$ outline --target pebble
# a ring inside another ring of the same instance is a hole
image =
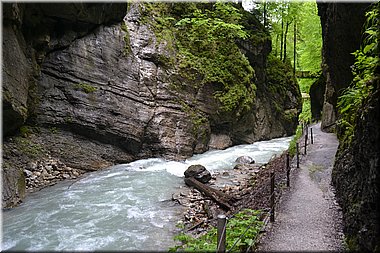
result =
[[[30,170],[24,169],[24,172],[27,177],[29,177],[33,175],[33,174]]]
[[[68,167],[63,163],[58,160],[50,158],[52,159],[36,161],[38,162],[32,162],[28,163],[27,167],[24,171],[26,178],[26,188],[29,190],[39,189],[44,187],[53,185],[60,181],[64,179],[75,179],[79,177],[83,172],[79,170],[72,168]]]

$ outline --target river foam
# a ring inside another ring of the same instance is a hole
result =
[[[66,181],[32,194],[19,207],[3,212],[3,241],[1,245],[2,250],[28,251],[75,250],[138,250],[159,251],[166,250],[174,243],[172,237],[177,230],[175,224],[181,217],[183,210],[181,206],[174,206],[164,200],[170,200],[172,193],[179,191],[180,187],[184,187],[183,176],[184,171],[192,164],[202,164],[212,172],[223,170],[233,169],[237,157],[245,155],[253,157],[257,163],[266,163],[274,154],[278,154],[287,148],[291,138],[280,138],[269,141],[259,142],[249,145],[240,145],[224,150],[212,150],[200,155],[196,155],[184,161],[168,161],[158,158],[145,159],[126,164],[117,165],[104,170],[89,173],[77,181]]]

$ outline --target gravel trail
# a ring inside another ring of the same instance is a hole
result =
[[[296,169],[296,159],[292,161],[290,189],[285,191],[281,198],[279,205],[276,211],[276,219],[274,223],[268,227],[258,246],[258,251],[340,251],[344,250],[343,239],[341,211],[335,200],[334,190],[331,185],[331,172],[334,162],[335,155],[338,145],[338,141],[335,134],[325,133],[320,130],[320,123],[309,126],[313,129],[314,144],[308,143],[306,155],[301,155],[300,168]],[[301,148],[301,153],[303,154],[305,148]],[[301,139],[300,143],[305,143]]]

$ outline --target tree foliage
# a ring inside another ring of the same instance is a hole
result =
[[[209,83],[223,86],[222,90],[216,92],[214,96],[220,101],[222,110],[227,111],[237,110],[238,112],[250,106],[253,102],[256,87],[253,82],[254,76],[254,71],[247,59],[240,51],[235,42],[238,39],[248,39],[249,35],[241,24],[242,20],[242,15],[239,10],[229,3],[222,3],[216,2],[211,10],[207,9],[204,10],[197,8],[188,16],[181,19],[175,24],[179,29],[177,34],[179,50],[182,57],[180,62],[180,66],[184,72],[191,67],[201,74],[200,86]]]
[[[362,43],[360,49],[352,53],[355,57],[355,62],[352,68],[352,72],[354,77],[350,87],[346,89],[342,96],[339,97],[338,102],[338,108],[340,115],[340,120],[337,122],[340,130],[340,139],[346,141],[350,142],[353,136],[355,123],[356,118],[362,107],[363,103],[373,90],[373,80],[379,74],[375,72],[380,63],[379,56],[379,39],[378,34],[380,23],[379,9],[380,5],[379,2],[372,5],[372,7],[366,14],[367,18],[363,30]]]
[[[303,70],[315,72],[319,72],[321,69],[321,62],[322,58],[321,54],[322,46],[322,36],[320,20],[319,16],[317,14],[317,7],[315,2],[305,2],[300,6],[299,15],[299,24],[298,45],[297,52],[299,56],[298,59],[299,68]]]
[[[269,1],[263,0],[254,6],[253,12],[259,12],[262,18],[262,23],[266,20],[267,27],[270,31],[272,39],[273,53],[284,62],[288,60],[294,65],[294,50],[296,50],[296,66],[299,70],[316,72],[320,71],[321,57],[321,50],[322,44],[320,18],[317,14],[317,9],[316,2],[278,1]],[[296,35],[296,42],[295,44],[294,37]],[[296,48],[293,47],[296,44]]]
[[[216,3],[178,3],[174,4],[164,3],[146,3],[148,13],[143,14],[150,22],[158,37],[166,35],[165,41],[172,43],[179,53],[175,61],[181,75],[193,83],[194,87],[198,89],[207,84],[213,85],[216,89],[214,96],[220,103],[221,111],[232,111],[238,114],[251,106],[254,100],[256,87],[254,83],[255,76],[254,71],[245,55],[238,48],[236,41],[249,39],[251,35],[243,26],[244,20],[243,10],[232,3],[214,2]]]
[[[260,220],[261,211],[249,209],[245,209],[234,215],[235,216],[227,221],[226,230],[226,249],[235,251],[246,251],[249,247],[254,245],[256,237],[257,237],[263,225],[263,221]],[[179,241],[181,244],[170,249],[171,252],[175,252],[178,250],[196,252],[215,252],[217,248],[217,232],[216,228],[213,228],[204,235],[198,238],[195,238],[189,235],[182,233],[175,237],[175,240]]]

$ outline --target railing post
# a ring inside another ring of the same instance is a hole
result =
[[[297,168],[299,168],[299,144],[297,141],[296,146],[296,156],[297,164]]]
[[[306,149],[307,151],[307,136],[308,136],[306,133],[305,138],[304,148],[304,152],[305,156],[307,153]]]
[[[226,244],[225,246],[226,240],[226,216],[222,214],[219,214],[217,217],[217,253],[224,253],[226,250]]]
[[[313,143],[313,130],[314,129],[310,128],[311,142],[312,145]]]
[[[289,180],[290,172],[290,164],[289,153],[287,153],[286,156],[286,163],[287,179],[287,187],[291,186],[290,185],[290,178]]]
[[[271,177],[271,183],[270,200],[270,211],[271,209],[270,216],[270,222],[274,222],[275,220],[275,212],[274,208],[275,198],[275,194],[274,190],[275,186],[275,176],[273,170],[271,173],[270,179]]]

